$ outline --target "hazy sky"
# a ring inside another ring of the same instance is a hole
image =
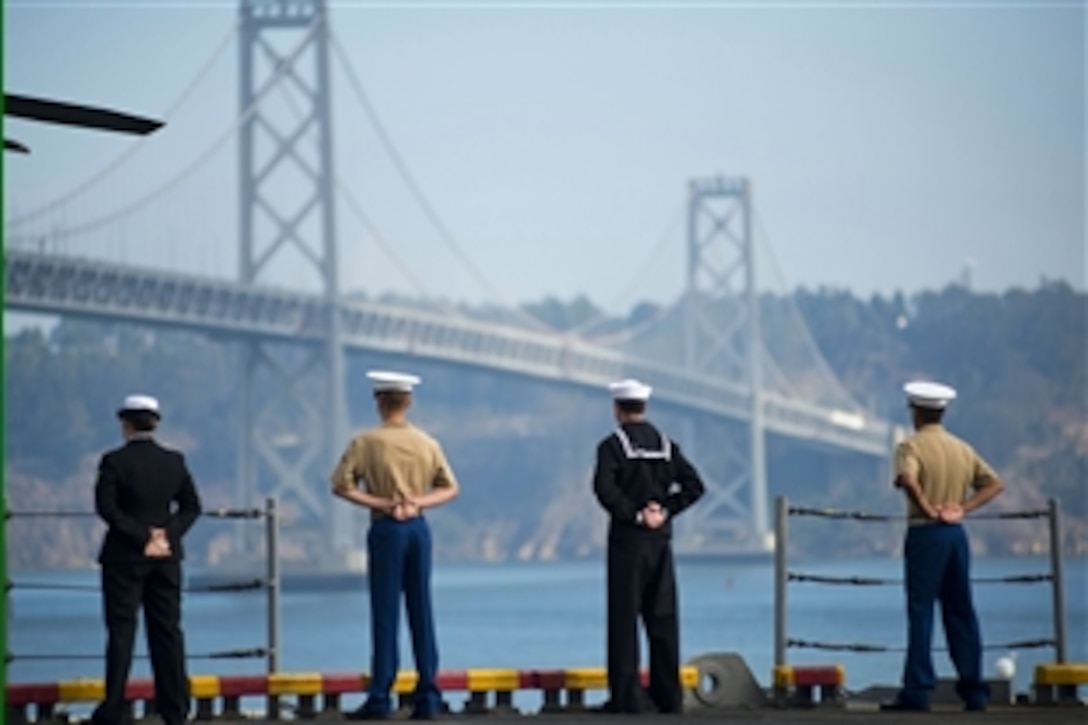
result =
[[[331,2],[332,27],[401,156],[455,240],[493,289],[466,270],[430,225],[381,145],[334,52],[332,59],[336,172],[399,261],[385,252],[339,194],[336,208],[343,288],[441,295],[458,300],[568,298],[583,294],[615,311],[642,299],[670,300],[682,289],[686,250],[683,211],[688,180],[711,175],[744,175],[752,180],[761,243],[771,244],[782,274],[763,273],[765,286],[847,287],[863,295],[944,287],[972,264],[972,284],[983,291],[1036,286],[1042,278],[1063,278],[1083,289],[1085,277],[1085,8],[1083,2],[977,3],[397,3]],[[223,276],[236,274],[237,149],[229,130],[238,114],[238,47],[232,35],[238,2],[63,2],[9,0],[6,4],[5,83],[10,92],[48,95],[162,117],[220,48],[222,52],[164,130],[144,141],[9,120],[5,133],[30,145],[30,157],[5,156],[8,221],[42,206],[88,180],[137,142],[138,151],[90,190],[10,235],[68,229],[115,213],[163,185],[228,134],[194,172],[135,212],[54,244],[68,251]],[[305,267],[284,256],[272,275],[277,283],[307,286]],[[286,216],[303,194],[288,184],[279,195]],[[269,111],[291,119],[284,95],[278,95]],[[279,43],[285,51],[301,37],[298,32]]]

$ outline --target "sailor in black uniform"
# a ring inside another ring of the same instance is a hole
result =
[[[650,698],[660,713],[677,713],[682,711],[682,694],[679,677],[678,609],[671,544],[671,519],[696,501],[705,491],[699,474],[674,443],[645,419],[645,408],[653,388],[633,379],[610,384],[618,428],[598,444],[594,483],[595,495],[610,517],[607,560],[608,658],[609,700],[599,712],[635,714],[643,711],[644,704],[639,672],[638,616],[642,617],[650,648]]]
[[[166,725],[183,725],[187,720],[190,698],[181,615],[183,538],[201,514],[201,502],[183,454],[160,445],[153,437],[161,416],[157,399],[144,395],[127,396],[117,414],[126,444],[101,456],[95,490],[96,511],[108,527],[100,552],[103,614],[108,634],[106,657],[105,697],[92,714],[92,725],[120,725],[131,721],[131,715],[125,712],[125,689],[130,670],[139,612],[142,607],[154,681],[156,713]]]

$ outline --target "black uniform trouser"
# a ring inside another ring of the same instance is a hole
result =
[[[178,561],[148,561],[128,563],[105,563],[101,566],[103,610],[107,633],[105,698],[95,711],[93,721],[102,725],[115,725],[124,721],[125,688],[130,673],[137,622],[137,614],[142,605],[146,633],[154,680],[156,710],[166,725],[180,725],[187,717],[189,706],[189,692],[183,635],[180,624],[181,567]]]
[[[661,712],[681,712],[682,696],[679,678],[679,642],[674,565],[669,538],[646,531],[613,529],[609,535],[608,554],[608,675],[610,694],[610,708],[616,711],[632,713],[643,711],[643,697],[639,674],[640,663],[638,621],[640,615],[645,627],[650,651],[650,697]]]

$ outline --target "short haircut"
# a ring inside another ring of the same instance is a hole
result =
[[[407,408],[411,399],[411,393],[407,391],[375,391],[374,396],[382,409],[391,412],[395,412],[403,410]]]
[[[640,414],[644,412],[646,408],[646,400],[615,400],[615,404],[622,412],[630,414]]]
[[[940,423],[944,414],[944,409],[927,408],[918,406],[912,406],[916,416],[922,424],[929,424]]]
[[[141,410],[139,411],[123,411],[118,414],[118,417],[129,424],[132,429],[139,432],[148,432],[153,431],[157,428],[159,421],[159,416],[151,411]]]

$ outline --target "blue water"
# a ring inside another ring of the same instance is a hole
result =
[[[434,593],[442,668],[499,667],[530,668],[604,666],[604,562],[580,561],[548,564],[439,564],[435,570]],[[769,563],[678,561],[683,659],[716,650],[741,653],[757,679],[766,685],[773,662],[773,570]],[[96,586],[96,572],[14,574],[9,646],[17,658],[8,669],[9,682],[24,682],[101,676],[100,660],[20,660],[18,656],[69,653],[99,654],[104,644],[97,591],[47,591],[19,588],[20,584],[43,583]],[[282,595],[282,671],[364,671],[369,667],[368,598],[362,590]],[[903,596],[900,586],[852,587],[794,583],[789,586],[789,636],[800,639],[902,647],[905,635]],[[263,646],[266,636],[264,593],[186,594],[183,622],[192,656],[227,649]],[[975,594],[986,644],[1046,638],[1053,634],[1051,587],[1045,583],[1008,585],[976,584]],[[861,654],[790,649],[791,662],[836,662],[845,665],[849,690],[898,681],[902,653]],[[1088,661],[1086,559],[1066,561],[1066,597],[1069,655],[1073,660]],[[901,560],[873,560],[791,564],[792,569],[816,574],[900,578]],[[975,559],[974,577],[993,577],[1046,572],[1049,560],[1041,558]],[[262,673],[264,660],[195,660],[190,665],[191,674]],[[1054,659],[1052,648],[1022,650],[1018,655],[1017,690],[1028,690],[1033,664]],[[942,677],[954,674],[946,655],[934,657]],[[402,668],[412,667],[406,633],[402,645]],[[137,661],[133,676],[148,676],[147,660]],[[988,672],[1002,652],[994,650],[984,655]],[[943,634],[938,626],[935,644],[942,646]]]

